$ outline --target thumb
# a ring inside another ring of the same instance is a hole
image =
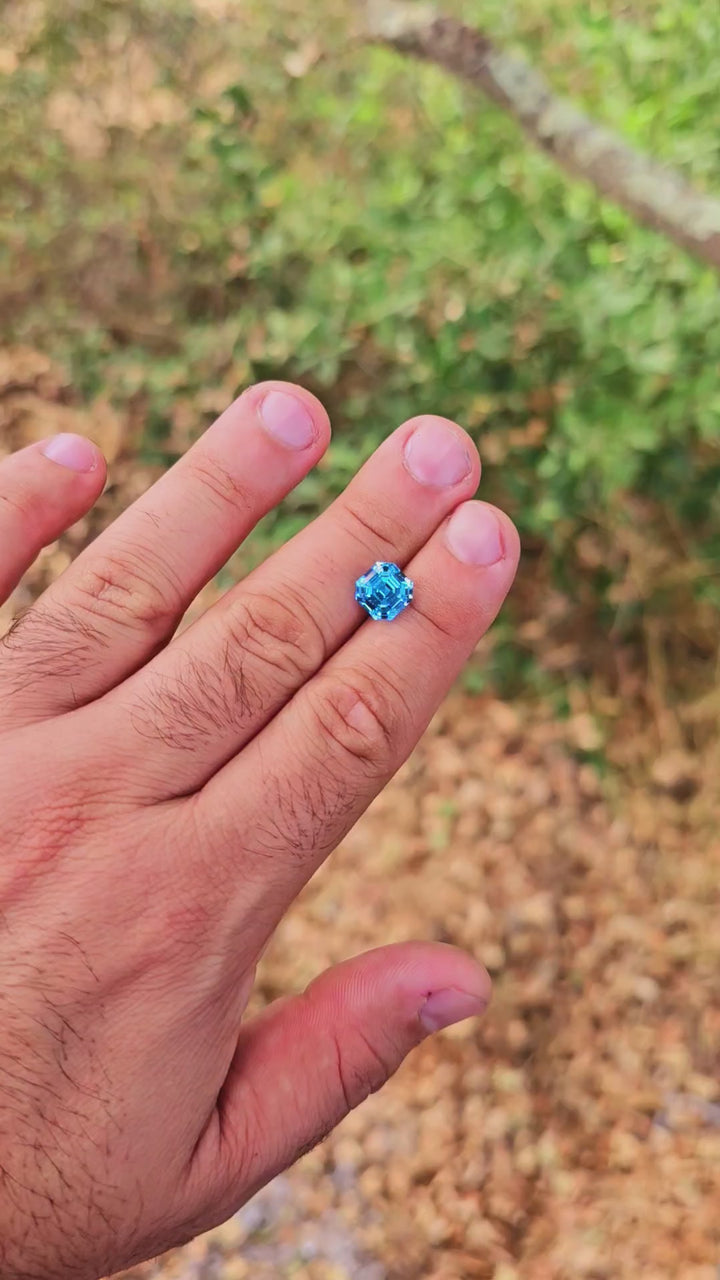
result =
[[[384,1084],[411,1050],[430,1033],[486,1010],[491,982],[485,970],[463,952],[441,944],[404,943],[380,948],[327,970],[299,996],[277,1002],[242,1028],[235,1056],[218,1103],[223,1144],[222,1160],[213,1160],[216,1173],[223,1167],[226,1179],[221,1211],[233,1212],[250,1195],[323,1138],[352,1109]]]

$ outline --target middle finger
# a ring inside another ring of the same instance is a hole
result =
[[[354,580],[377,560],[405,562],[418,551],[452,509],[476,492],[481,464],[472,441],[457,425],[439,417],[425,416],[408,421],[387,439],[328,510],[235,588],[133,678],[102,700],[103,731],[110,729],[147,800],[180,795],[196,789],[266,725],[296,691],[352,633],[365,616],[354,600]]]

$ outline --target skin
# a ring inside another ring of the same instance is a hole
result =
[[[518,536],[507,516],[472,498],[480,476],[476,449],[459,427],[437,417],[416,418],[388,438],[329,509],[177,637],[173,634],[188,604],[261,518],[318,462],[330,438],[323,406],[300,387],[268,382],[247,390],[168,473],[81,554],[0,642],[0,1273],[4,1280],[83,1280],[104,1275],[177,1245],[223,1220],[386,1080],[424,1035],[486,1008],[490,979],[474,960],[453,948],[421,942],[383,947],[324,973],[306,990],[244,1020],[256,963],[287,906],[410,753],[510,588],[519,554]],[[106,481],[104,461],[91,443],[65,435],[20,451],[0,464],[0,592],[7,596],[38,552],[91,507]],[[370,621],[351,598],[354,579],[378,558],[398,561],[415,581],[415,603],[391,624]]]

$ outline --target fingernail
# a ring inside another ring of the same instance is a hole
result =
[[[471,469],[470,453],[459,432],[440,420],[428,420],[418,427],[406,442],[404,450],[404,461],[407,469],[414,478],[424,485],[441,487],[456,484],[468,475]]]
[[[486,504],[479,502],[469,502],[458,508],[451,518],[446,531],[447,545],[458,560],[469,564],[486,567],[493,565],[503,559],[505,554],[501,528],[493,509]]]
[[[83,437],[69,433],[59,433],[44,444],[41,451],[45,457],[67,468],[80,473],[87,473],[95,470],[98,464],[98,452],[92,442]]]
[[[303,403],[299,398],[285,392],[275,390],[268,393],[261,403],[258,409],[267,432],[284,446],[292,449],[301,450],[308,447],[315,440],[315,429],[312,417]]]
[[[487,1008],[487,1000],[479,996],[453,988],[449,988],[430,994],[419,1012],[419,1018],[424,1028],[429,1032],[434,1032],[471,1017],[481,1016]]]

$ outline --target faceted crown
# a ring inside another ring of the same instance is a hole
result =
[[[413,582],[405,576],[397,565],[387,562],[376,562],[368,572],[358,578],[355,588],[355,598],[375,620],[391,620],[398,616],[412,600],[414,587]]]

